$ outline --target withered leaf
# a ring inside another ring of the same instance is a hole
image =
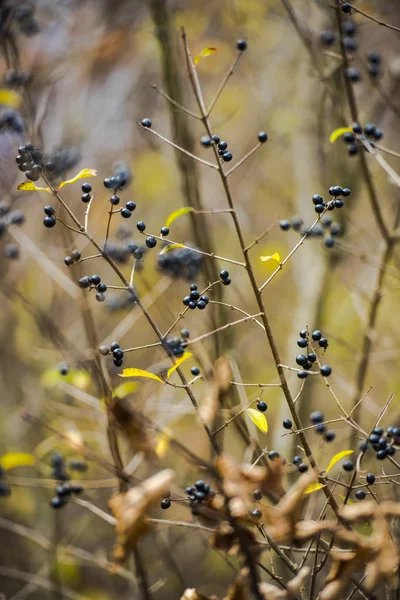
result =
[[[132,403],[128,398],[123,399],[115,399],[112,408],[112,414],[117,424],[132,448],[136,452],[144,452],[146,458],[153,460],[157,460],[157,455],[155,450],[156,446],[154,438],[151,433],[148,423],[140,412],[133,408]]]
[[[202,423],[211,423],[217,414],[221,404],[224,395],[227,394],[231,386],[230,382],[232,378],[232,375],[229,360],[225,357],[221,357],[216,360],[214,367],[214,374],[208,385],[207,391],[199,409],[199,417]]]
[[[117,540],[114,551],[114,557],[117,562],[123,562],[126,558],[127,554],[131,548],[133,548],[139,538],[146,532],[149,527],[149,522],[146,517],[151,506],[160,501],[170,486],[174,478],[174,470],[167,469],[160,472],[144,481],[139,485],[132,488],[127,492],[117,494],[110,499],[109,505],[117,521],[116,528],[117,536]]]
[[[304,585],[307,578],[310,572],[310,567],[303,567],[298,573],[295,578],[288,582],[286,591],[272,584],[264,582],[260,584],[259,588],[265,600],[291,600],[297,598],[297,594]]]

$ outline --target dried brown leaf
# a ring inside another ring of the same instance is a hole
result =
[[[213,421],[217,414],[225,394],[227,394],[231,386],[232,375],[229,360],[225,357],[221,357],[216,360],[214,367],[214,374],[208,385],[207,391],[199,409],[199,417],[202,423],[210,423]]]
[[[160,501],[172,483],[174,476],[174,471],[166,469],[144,481],[139,485],[130,489],[128,492],[117,494],[111,498],[109,505],[117,521],[116,528],[117,536],[117,540],[114,552],[116,562],[122,562],[126,559],[127,553],[136,543],[139,538],[147,531],[149,524],[146,518],[148,511],[153,504]]]
[[[227,594],[223,600],[248,600],[248,595],[246,583],[244,577],[240,576],[235,579],[233,583],[229,588]]]
[[[252,494],[255,488],[266,476],[266,469],[259,467],[250,470],[248,466],[240,466],[233,458],[226,454],[221,454],[217,460],[217,468],[222,478],[222,484],[223,490],[228,499],[229,506],[232,516],[236,518],[243,518],[247,517],[253,505]]]
[[[287,583],[287,588],[285,591],[270,583],[261,583],[259,587],[261,592],[266,600],[290,600],[297,598],[297,594],[304,585],[307,578],[310,572],[310,567],[303,567],[293,579]]]
[[[148,423],[140,413],[132,407],[131,401],[127,399],[119,399],[114,402],[112,409],[112,413],[115,420],[130,445],[135,452],[144,452],[146,458],[153,460],[157,460],[157,455],[155,450],[156,444]]]

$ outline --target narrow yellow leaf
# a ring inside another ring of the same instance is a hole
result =
[[[148,371],[136,368],[128,368],[123,370],[122,374],[119,374],[120,377],[141,377],[151,379],[153,379],[160,382],[160,383],[164,383],[162,379],[156,375]]]
[[[156,444],[155,451],[157,455],[160,459],[164,458],[169,447],[169,437],[163,432],[157,435],[156,438],[157,442]]]
[[[213,47],[205,47],[199,55],[195,57],[194,61],[194,65],[197,66],[198,62],[203,58],[211,55],[217,52],[218,50],[217,48]]]
[[[266,418],[264,414],[255,409],[249,408],[246,410],[250,418],[257,427],[261,431],[265,434],[269,433],[268,432],[268,423]]]
[[[174,365],[168,370],[167,375],[167,379],[169,379],[173,372],[185,361],[192,356],[192,352],[184,352],[184,354],[176,360]]]
[[[17,190],[26,191],[44,191],[51,194],[51,190],[47,187],[42,187],[36,186],[34,182],[29,181],[25,181],[17,186]]]
[[[172,223],[176,219],[181,216],[189,213],[194,211],[195,210],[191,207],[183,207],[171,213],[168,217],[165,224],[166,227],[169,227]]]
[[[273,255],[267,256],[260,256],[260,260],[263,262],[266,262],[272,260],[276,261],[278,264],[279,262],[280,264],[281,260],[279,253],[275,252]]]
[[[348,132],[352,132],[352,128],[348,127],[344,127],[336,129],[330,134],[329,139],[330,143],[334,143],[337,139],[345,133]]]
[[[72,184],[76,182],[77,180],[90,177],[97,176],[97,171],[93,169],[86,169],[88,168],[81,170],[75,177],[69,180],[61,182],[58,188],[58,190],[62,188],[66,185]]]
[[[328,473],[338,461],[347,456],[352,454],[355,451],[351,450],[344,450],[334,455],[326,469],[326,473]]]
[[[8,470],[16,467],[27,466],[32,466],[35,464],[36,460],[32,454],[20,452],[7,452],[0,457],[0,465],[4,470]]]
[[[120,399],[124,398],[137,389],[137,383],[135,382],[124,382],[119,385],[113,390],[113,397]]]
[[[175,244],[171,244],[163,248],[159,254],[160,256],[165,254],[174,249],[179,248],[183,248],[184,246],[183,244],[179,243],[173,243]]]
[[[305,489],[304,494],[309,494],[322,488],[326,486],[325,485],[321,483],[316,483],[308,485]]]
[[[2,88],[0,91],[0,104],[11,107],[16,109],[20,106],[22,99],[21,95],[13,90]]]

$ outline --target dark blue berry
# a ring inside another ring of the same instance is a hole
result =
[[[279,453],[276,451],[270,451],[268,454],[268,458],[271,460],[273,460],[280,457]]]
[[[365,491],[360,489],[361,490],[357,490],[356,494],[355,492],[355,497],[359,500],[364,500],[366,496],[366,495]]]
[[[126,204],[126,209],[127,209],[131,212],[133,212],[134,211],[136,207],[136,203],[132,201],[128,201]]]
[[[374,474],[372,473],[368,473],[366,477],[366,481],[368,485],[373,485],[375,482],[376,478]]]
[[[268,136],[266,132],[264,131],[262,131],[258,133],[258,139],[260,143],[264,143],[268,140]]]
[[[327,431],[326,432],[324,438],[327,443],[331,442],[335,439],[336,435],[334,431],[330,430],[329,430]]]
[[[91,194],[89,193],[84,193],[81,197],[82,202],[87,203],[89,203],[91,200]]]
[[[300,354],[296,356],[296,362],[299,366],[303,366],[308,363],[306,355]]]
[[[160,505],[161,507],[161,509],[165,510],[171,507],[171,502],[170,498],[163,498]]]
[[[302,329],[299,333],[300,337],[305,339],[306,337],[307,339],[307,333],[308,335],[307,329]]]
[[[225,152],[222,156],[224,162],[230,162],[233,158],[233,156],[231,152]]]
[[[92,191],[92,187],[89,183],[85,183],[81,186],[82,192],[86,193],[90,193]]]
[[[284,231],[290,230],[291,226],[291,224],[289,220],[281,220],[279,224],[281,229]]]
[[[315,207],[315,212],[318,214],[320,214],[324,212],[325,208],[326,207],[322,204],[317,204]]]
[[[54,216],[46,216],[44,219],[43,223],[46,228],[51,228],[55,226],[56,224],[56,220]]]
[[[307,472],[309,468],[307,464],[303,463],[300,463],[298,467],[299,472],[302,473],[303,473]]]
[[[212,139],[207,135],[206,135],[201,138],[200,143],[203,147],[207,148],[210,147],[212,143]]]
[[[161,228],[160,232],[162,236],[166,236],[168,235],[170,231],[168,227],[165,226]]]
[[[259,401],[256,406],[257,408],[260,412],[264,412],[267,411],[268,406],[267,405],[264,401]]]
[[[324,421],[324,416],[322,412],[320,411],[315,411],[311,413],[310,417],[310,421],[315,424]]]
[[[237,49],[242,52],[246,50],[248,46],[247,41],[243,39],[239,39],[238,41],[237,39],[236,45]]]
[[[354,469],[354,465],[351,461],[347,460],[346,462],[345,460],[342,466],[345,471],[349,472],[353,470]]]
[[[302,458],[299,456],[294,456],[293,461],[292,461],[294,465],[300,465],[298,464],[302,463]]]
[[[143,118],[141,122],[142,126],[147,128],[151,128],[152,124],[151,120],[148,118]]]
[[[289,419],[285,419],[283,422],[283,427],[286,429],[292,429],[293,423],[292,425],[292,421]]]
[[[145,223],[143,221],[139,221],[137,224],[137,228],[140,232],[144,232],[146,227]]]
[[[49,216],[54,215],[55,211],[53,206],[49,205],[48,205],[44,207],[44,210],[45,214]]]
[[[191,374],[194,376],[198,376],[200,373],[200,369],[197,367],[195,366],[191,368]]]
[[[124,218],[130,218],[132,214],[131,210],[130,210],[126,207],[121,210],[121,216]]]
[[[316,425],[315,430],[317,434],[324,434],[326,430],[326,428],[325,424],[321,423],[320,423]]]
[[[66,503],[64,499],[58,496],[56,496],[51,499],[50,504],[51,508],[58,509],[62,508]]]
[[[319,341],[319,346],[323,348],[327,348],[328,344],[328,342],[327,338],[322,337]]]
[[[308,372],[305,370],[300,370],[302,371],[298,371],[297,376],[298,378],[303,379],[307,378],[308,376]]]
[[[297,345],[301,348],[306,348],[308,344],[307,340],[303,338],[301,338],[297,341]]]
[[[309,353],[308,356],[308,361],[312,363],[314,363],[317,359],[317,355],[314,353]]]
[[[332,371],[331,367],[328,365],[322,365],[320,369],[320,373],[325,377],[329,377]]]

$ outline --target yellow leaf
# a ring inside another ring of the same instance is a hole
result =
[[[141,377],[151,379],[153,379],[160,382],[160,383],[164,383],[162,379],[156,375],[148,371],[136,368],[128,368],[123,370],[122,374],[119,374],[120,377]]]
[[[174,220],[181,216],[194,211],[195,210],[191,207],[183,207],[171,213],[168,217],[166,221],[165,226],[168,227],[171,225]]]
[[[137,389],[137,385],[136,382],[124,382],[117,386],[113,391],[113,395],[115,398],[122,399],[124,398]]]
[[[90,177],[97,176],[97,171],[93,169],[86,169],[88,168],[81,170],[75,177],[69,180],[61,182],[58,188],[58,190],[62,188],[66,185],[72,184],[76,182],[77,180]]]
[[[348,127],[343,127],[341,128],[336,129],[330,134],[329,139],[330,143],[334,143],[337,139],[345,133],[347,132],[351,132],[353,131],[352,128]]]
[[[155,451],[157,455],[160,459],[164,458],[168,449],[169,445],[169,437],[163,432],[157,435],[156,437],[157,441],[155,449]]]
[[[179,243],[173,243],[175,244],[171,244],[163,248],[159,254],[160,256],[165,254],[174,249],[179,248],[183,248],[184,246],[183,244]]]
[[[321,489],[326,486],[325,485],[321,483],[315,483],[307,486],[304,491],[304,494],[309,494],[320,489]]]
[[[264,414],[255,409],[249,408],[248,407],[247,412],[250,418],[257,427],[261,431],[265,434],[269,433],[268,432],[268,423],[266,418]]]
[[[25,466],[31,466],[35,464],[36,460],[32,454],[20,452],[10,452],[3,454],[0,458],[0,465],[4,470],[8,470],[16,467]]]
[[[340,452],[333,456],[326,470],[327,473],[332,469],[335,464],[343,458],[351,454],[355,451],[351,450],[345,450],[341,452]]]
[[[29,181],[25,181],[17,186],[17,190],[26,191],[44,191],[51,194],[51,190],[47,187],[45,188],[37,186],[33,182]]]
[[[41,379],[41,384],[46,388],[55,388],[59,383],[65,382],[81,390],[85,390],[88,386],[90,382],[90,376],[88,372],[81,370],[68,369],[68,373],[65,376],[61,374],[58,368],[53,368],[43,372]]]
[[[195,57],[194,61],[194,65],[197,66],[198,62],[203,58],[211,55],[217,52],[218,50],[217,48],[213,47],[207,47],[203,49],[203,50],[199,55]]]
[[[281,262],[281,259],[279,253],[275,252],[273,255],[267,256],[260,256],[260,260],[263,262],[266,262],[270,260],[273,260],[279,263]]]
[[[192,352],[184,352],[184,353],[181,357],[177,359],[172,367],[168,370],[167,375],[167,379],[169,379],[173,372],[185,361],[192,356]]]
[[[14,108],[18,108],[21,104],[22,98],[20,94],[12,90],[2,88],[0,91],[0,104]]]

